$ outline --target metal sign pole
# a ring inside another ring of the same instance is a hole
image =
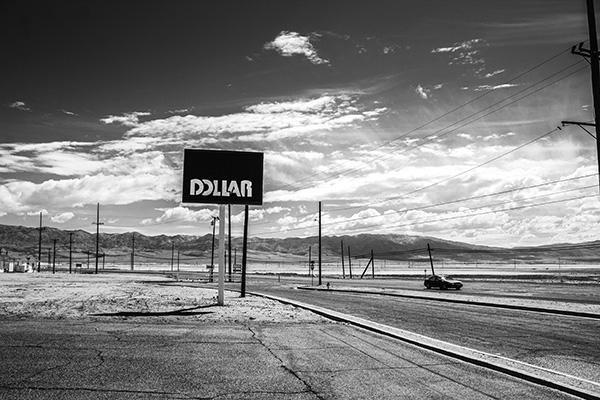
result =
[[[224,290],[225,268],[225,254],[224,256],[225,248],[224,238],[225,236],[225,205],[220,203],[219,208],[219,251],[218,260],[219,264],[218,277],[218,305],[223,307],[224,303]]]

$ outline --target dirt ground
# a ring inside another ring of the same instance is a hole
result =
[[[36,273],[0,273],[0,318],[19,318],[86,319],[110,316],[125,319],[138,319],[151,318],[153,323],[201,320],[207,322],[243,322],[247,321],[268,322],[324,322],[328,320],[311,312],[263,298],[252,296],[240,297],[239,293],[225,291],[224,306],[217,306],[217,291],[213,289],[175,286],[171,286],[168,278],[149,275],[100,274]]]

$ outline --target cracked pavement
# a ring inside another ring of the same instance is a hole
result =
[[[330,320],[303,309],[254,296],[241,297],[227,291],[226,306],[215,306],[215,289],[175,285],[163,277],[131,275],[4,274],[0,283],[0,399],[99,399],[108,398],[131,399],[331,399],[567,399],[572,397],[495,372],[446,357],[366,330]]]
[[[388,399],[537,399],[542,398],[565,399],[569,396],[401,343],[392,339],[339,323],[319,322],[290,323],[254,322],[209,324],[196,321],[170,324],[131,320],[125,321],[110,317],[88,321],[36,319],[32,320],[5,320],[0,326],[0,399],[84,399],[88,398],[157,399],[359,399],[367,398]]]

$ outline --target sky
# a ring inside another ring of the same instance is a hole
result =
[[[51,1],[5,1],[0,7],[1,50],[0,115],[0,224],[36,227],[40,224],[62,229],[94,231],[98,203],[102,233],[138,232],[148,235],[203,235],[212,232],[211,221],[219,206],[182,204],[182,169],[184,148],[264,152],[263,206],[250,206],[249,235],[264,237],[301,237],[318,235],[318,202],[322,202],[322,235],[399,234],[427,236],[482,245],[514,247],[598,240],[600,216],[598,165],[595,139],[580,126],[560,121],[593,122],[590,65],[583,56],[571,54],[571,47],[581,42],[589,49],[585,1],[521,0],[355,0]],[[242,235],[244,206],[231,206],[232,234]]]

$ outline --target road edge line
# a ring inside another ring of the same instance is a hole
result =
[[[255,292],[248,292],[248,294],[259,296],[311,311],[330,319],[351,324],[373,332],[379,333],[428,350],[470,363],[490,369],[537,384],[555,389],[585,399],[600,400],[600,384],[556,371],[536,366],[519,361],[452,344],[418,334],[324,308],[266,294]]]
[[[600,319],[600,314],[574,311],[553,309],[540,307],[533,307],[498,303],[484,302],[479,302],[466,300],[441,298],[426,296],[374,291],[351,289],[339,289],[329,288],[331,289],[322,288],[304,287],[300,286],[296,288],[302,290],[325,291],[333,291],[349,293],[369,294],[407,298],[445,302],[497,308],[514,309],[525,311],[540,312],[551,314],[596,319]]]

